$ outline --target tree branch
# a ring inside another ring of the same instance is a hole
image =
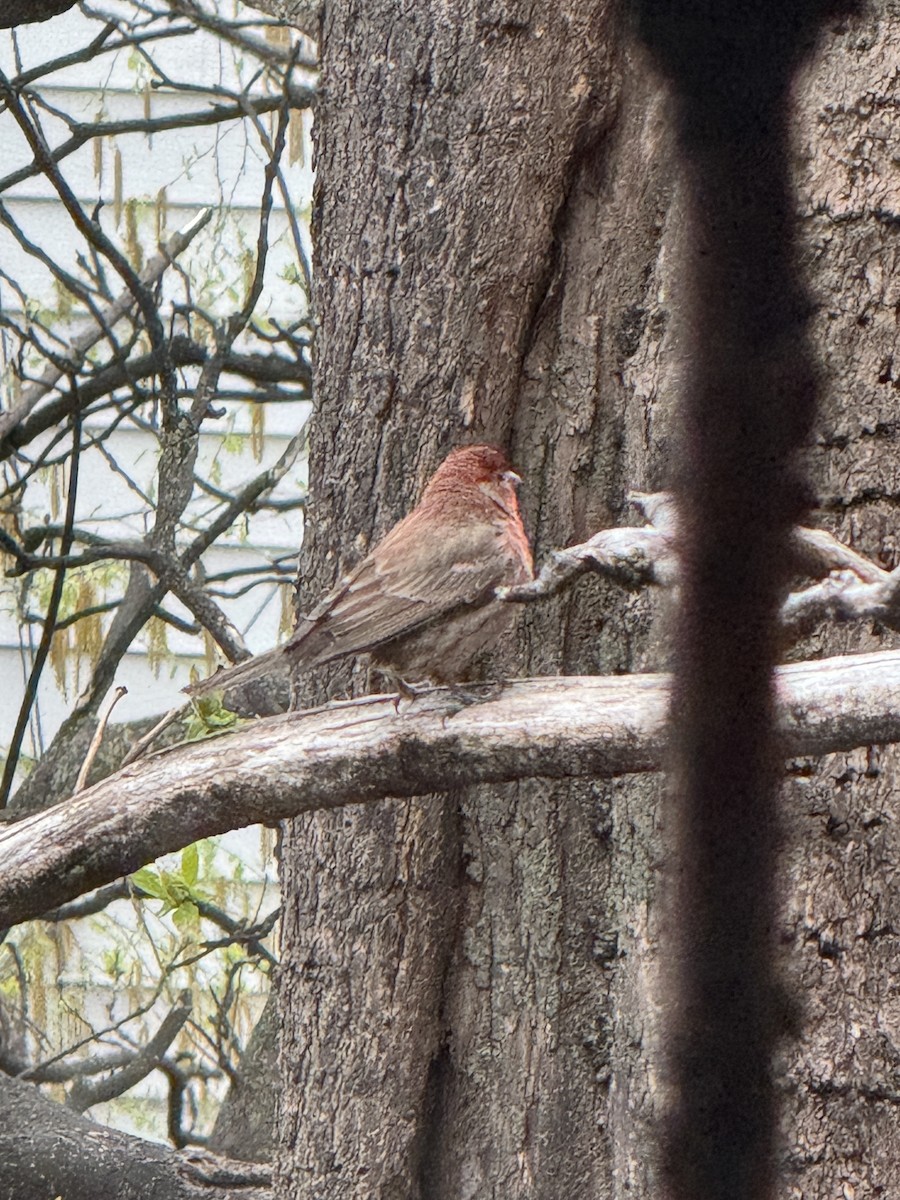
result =
[[[442,689],[431,690],[405,705],[395,696],[377,696],[255,722],[233,734],[175,747],[136,763],[64,803],[0,830],[0,925],[15,925],[202,837],[259,822],[270,823],[310,810],[378,800],[385,796],[410,797],[468,785],[533,777],[605,777],[659,769],[664,750],[669,677],[651,674],[614,677],[552,678],[512,682],[480,704],[461,706],[459,698]],[[900,650],[804,663],[779,668],[780,720],[785,755],[821,754],[900,740]]]
[[[157,1067],[190,1015],[192,1007],[191,991],[185,991],[163,1020],[155,1034],[140,1051],[132,1056],[130,1061],[119,1069],[114,1071],[105,1079],[91,1082],[84,1080],[77,1081],[71,1091],[69,1103],[76,1112],[82,1112],[93,1105],[113,1099],[131,1089]]]
[[[535,601],[568,587],[581,573],[594,572],[631,589],[650,584],[673,586],[678,584],[677,527],[670,497],[665,493],[635,495],[654,525],[640,528],[618,528],[602,530],[583,543],[551,552],[535,579],[518,587],[497,589],[498,599],[522,604]],[[886,571],[826,531],[799,526],[792,531],[791,548],[794,570],[816,578],[828,576],[808,588],[790,594],[781,607],[781,621],[796,636],[819,620],[876,620],[891,628],[900,630],[900,569]]]
[[[65,1196],[67,1200],[180,1200],[269,1200],[269,1170],[254,1164],[242,1163],[194,1150],[181,1152],[101,1126],[42,1096],[35,1086],[0,1075],[0,1196],[5,1200],[44,1200],[48,1197]]]
[[[100,320],[92,321],[70,341],[71,358],[67,369],[77,372],[83,366],[87,352],[103,336],[105,329],[114,327],[134,306],[135,298],[131,290],[127,289],[101,314]],[[212,216],[212,208],[205,208],[186,226],[172,235],[138,277],[145,287],[152,287],[161,277],[166,269],[208,223]],[[21,398],[14,408],[0,415],[0,449],[12,430],[23,421],[48,391],[55,386],[65,372],[63,367],[51,364],[38,380],[25,389]]]
[[[255,386],[265,385],[298,384],[303,391],[289,395],[291,400],[308,397],[311,389],[311,369],[301,360],[272,353],[262,354],[236,352],[232,349],[223,353],[222,372],[241,376],[252,381]],[[84,378],[79,387],[80,400],[84,406],[95,402],[120,387],[156,374],[162,365],[162,358],[156,351],[152,351],[125,361],[114,361],[99,367]],[[51,398],[0,441],[0,459],[7,457],[12,451],[24,446],[65,418],[71,410],[71,398],[69,392]],[[176,368],[188,366],[204,366],[210,358],[210,349],[182,334],[175,334],[170,343],[171,358]]]

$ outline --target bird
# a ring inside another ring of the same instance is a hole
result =
[[[361,561],[306,615],[300,617],[292,635],[284,644],[185,688],[193,697],[272,676],[305,671],[350,655],[369,654],[372,663],[401,686],[422,683],[454,685],[464,681],[468,664],[515,620],[514,606],[496,598],[496,589],[526,583],[534,577],[532,553],[519,510],[516,488],[521,481],[500,446],[474,443],[451,450],[428,482],[417,506],[391,529]]]

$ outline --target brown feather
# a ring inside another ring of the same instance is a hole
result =
[[[302,619],[285,646],[218,674],[187,690],[195,694],[248,681],[270,671],[306,670],[343,656],[369,652],[379,664],[411,680],[451,681],[460,678],[470,660],[514,619],[513,607],[493,598],[496,587],[521,583],[533,577],[531,552],[518,509],[514,485],[518,479],[498,447],[478,445],[451,451],[428,484],[418,506],[392,529],[359,564]]]

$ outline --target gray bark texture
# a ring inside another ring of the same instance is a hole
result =
[[[362,804],[381,805],[385,796],[411,798],[478,785],[533,780],[599,780],[659,770],[671,756],[671,729],[667,719],[673,692],[670,676],[644,672],[636,675],[548,676],[480,687],[481,697],[464,702],[449,689],[428,690],[411,701],[394,694],[375,695],[251,723],[242,730],[177,746],[133,764],[49,810],[0,828],[0,928],[36,918],[63,920],[87,903],[96,911],[129,891],[123,875],[202,838],[258,823],[271,825],[299,814]],[[782,758],[847,751],[877,743],[900,743],[900,652],[856,654],[778,667],[776,720]],[[100,890],[81,902],[77,899],[97,886]]]
[[[625,489],[664,487],[672,458],[678,388],[690,372],[672,333],[682,223],[666,133],[666,94],[607,3],[473,0],[410,4],[335,2],[324,9],[316,192],[318,355],[302,606],[330,584],[406,509],[449,446],[485,437],[507,444],[525,478],[521,497],[537,555],[623,521]],[[660,1191],[652,1134],[665,1100],[658,1049],[667,1010],[656,970],[664,845],[657,776],[592,783],[517,783],[415,805],[393,802],[298,818],[285,834],[279,1195],[294,1200],[655,1197]],[[778,1065],[784,1123],[778,1197],[900,1195],[900,1155],[895,1134],[900,1013],[893,996],[898,954],[896,751],[872,751],[793,761],[786,784],[781,856],[784,989],[793,1030]],[[897,564],[897,251],[900,175],[892,148],[900,17],[886,0],[827,29],[796,84],[795,179],[804,281],[816,299],[810,334],[822,369],[822,412],[808,460],[812,488],[832,532],[890,568]],[[630,597],[593,578],[522,613],[517,637],[494,653],[485,674],[640,671],[666,666],[665,617],[648,594]],[[836,634],[814,631],[793,657],[893,647],[896,635],[857,625]],[[337,672],[329,685],[336,695],[354,682]]]
[[[317,133],[317,413],[311,439],[311,493],[301,604],[310,601],[406,510],[443,454],[460,441],[505,442],[525,477],[522,498],[537,554],[623,521],[625,488],[662,485],[668,422],[655,356],[664,333],[659,256],[669,208],[668,173],[660,140],[661,100],[629,51],[606,3],[339,5],[325,7]],[[602,1197],[643,1172],[650,1077],[642,1043],[647,1010],[644,953],[657,779],[613,783],[525,784],[466,791],[414,807],[397,802],[294,822],[284,842],[281,1153],[277,1188],[291,1198]],[[650,635],[651,599],[628,597],[592,580],[522,615],[518,638],[498,647],[485,674],[613,672],[664,665]],[[653,397],[637,391],[627,372],[640,373]]]
[[[136,1200],[272,1200],[267,1171],[203,1151],[176,1152],[170,1148],[106,1128],[41,1095],[32,1084],[0,1075],[0,1200]]]

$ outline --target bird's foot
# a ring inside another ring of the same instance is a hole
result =
[[[498,698],[502,691],[504,684],[500,681],[486,681],[467,684],[450,684],[447,689],[450,696],[462,706],[468,706],[492,701]]]

